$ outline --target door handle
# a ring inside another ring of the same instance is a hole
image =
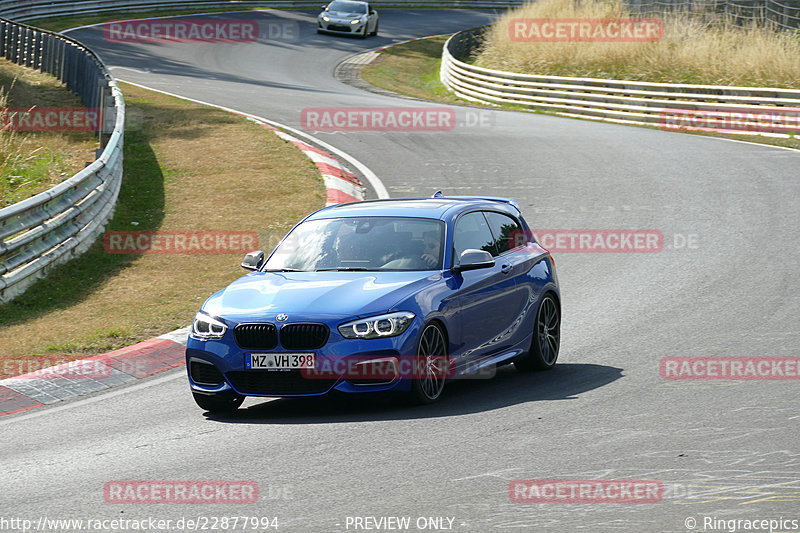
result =
[[[505,274],[506,274],[510,272],[512,268],[512,266],[508,264],[505,264],[501,266],[501,272]]]

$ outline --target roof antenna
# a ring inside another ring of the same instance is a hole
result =
[[[437,190],[432,196],[432,198],[441,198],[444,196],[441,190]]]

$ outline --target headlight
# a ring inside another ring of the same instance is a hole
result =
[[[361,21],[361,19],[355,19],[350,22],[352,25],[359,24]]]
[[[323,21],[328,22],[330,21],[330,18],[327,16],[323,16],[321,17]]]
[[[339,332],[346,338],[355,339],[367,339],[396,336],[405,331],[411,323],[415,316],[413,312],[397,312],[361,319],[343,324],[338,327]]]
[[[196,315],[192,324],[191,333],[192,336],[200,339],[221,339],[227,330],[227,325],[216,319],[202,312],[198,312]]]

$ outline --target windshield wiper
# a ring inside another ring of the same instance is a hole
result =
[[[318,269],[314,270],[317,272],[332,271],[365,271],[369,270],[365,267],[338,267],[336,268],[328,268]]]
[[[261,272],[306,272],[308,271],[298,269],[286,268],[282,268],[278,269],[266,269]]]

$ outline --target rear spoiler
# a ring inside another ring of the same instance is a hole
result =
[[[515,200],[503,197],[487,196],[462,196],[458,195],[454,196],[448,195],[444,195],[439,191],[432,196],[434,197],[449,198],[453,199],[478,200],[484,200],[498,202],[507,204],[514,208],[517,212],[521,213],[521,209]]]

